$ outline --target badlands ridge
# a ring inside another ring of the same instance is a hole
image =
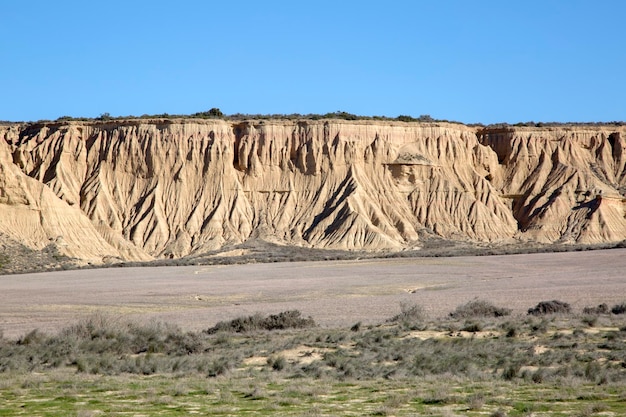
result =
[[[392,121],[296,120],[268,120],[234,121],[191,119],[80,121],[0,125],[0,237],[38,251],[53,243],[61,254],[91,263],[183,257],[231,247],[254,238],[282,245],[343,250],[392,251],[419,249],[425,239],[438,237],[454,241],[502,243],[566,243],[591,244],[623,241],[626,237],[626,126],[576,126],[481,128],[449,123],[421,123]]]

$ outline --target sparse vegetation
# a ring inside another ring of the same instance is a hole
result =
[[[618,314],[625,314],[626,312],[626,302],[622,302],[621,304],[614,305],[611,310],[612,313],[617,315]]]
[[[113,116],[106,112],[95,118],[63,115],[54,121],[48,120],[40,120],[35,123],[41,124],[58,122],[79,121],[100,121],[146,119],[191,119],[195,118],[208,119],[241,120],[287,120],[306,119],[313,120],[332,119],[355,120],[370,120],[414,122],[428,123],[433,122],[445,122],[461,124],[460,122],[434,118],[427,114],[416,117],[408,115],[400,115],[396,117],[380,116],[376,115],[370,116],[358,115],[340,110],[323,114],[302,114],[298,113],[286,114],[246,114],[238,113],[227,115],[223,114],[219,108],[214,107],[207,111],[203,111],[190,114],[170,114],[166,113],[156,114]],[[481,123],[471,123],[470,126],[484,127],[491,129],[508,129],[524,127],[532,127],[537,128],[563,126],[624,126],[626,121],[590,122],[541,122],[529,121],[527,122],[519,122],[514,124],[504,123],[491,124],[486,126]],[[3,124],[10,124],[15,122],[5,121],[0,121]]]
[[[290,120],[305,119],[314,120],[329,119],[397,121],[426,123],[433,122],[444,122],[462,124],[461,122],[434,118],[427,114],[416,117],[408,115],[401,115],[394,117],[375,115],[370,116],[358,115],[343,111],[338,111],[321,114],[302,114],[298,113],[284,114],[248,114],[236,113],[228,115],[223,114],[219,108],[211,108],[210,110],[187,114],[173,114],[165,113],[157,114],[127,115],[113,116],[106,112],[95,118],[91,117],[62,115],[55,120],[39,120],[32,123],[39,124],[46,124],[73,121],[99,121],[122,120],[151,119],[175,119],[214,118],[228,120]],[[593,127],[598,126],[626,126],[626,121],[615,120],[603,122],[538,122],[532,121],[511,123],[497,123],[486,125],[482,123],[468,123],[467,125],[481,128],[492,129],[537,128],[567,126]],[[0,124],[14,124],[23,122],[5,121],[0,120]]]
[[[297,311],[225,321],[219,331],[187,332],[166,323],[135,323],[110,315],[95,314],[51,336],[35,329],[16,340],[0,339],[0,400],[10,415],[87,415],[123,413],[131,400],[135,414],[184,415],[194,412],[216,415],[334,415],[341,406],[341,413],[360,415],[447,415],[445,410],[456,410],[464,415],[522,416],[532,412],[545,416],[590,415],[602,412],[622,416],[626,410],[622,399],[626,384],[626,345],[623,332],[611,329],[626,328],[623,315],[606,316],[612,325],[587,333],[584,318],[572,313],[546,318],[499,316],[490,309],[471,309],[473,316],[430,319],[419,306],[403,304],[400,313],[379,325],[346,329],[292,326],[304,320]],[[449,331],[449,327],[466,328],[478,324],[485,337],[466,337]],[[252,330],[239,331],[241,323],[253,322]],[[456,309],[465,312],[470,302]],[[418,329],[405,323],[420,323]],[[492,305],[481,300],[482,307]]]
[[[540,302],[534,307],[529,309],[528,312],[529,315],[542,315],[562,313],[571,313],[571,307],[568,303],[557,300],[553,300],[551,301],[544,301]]]
[[[489,317],[503,317],[511,314],[511,309],[496,306],[485,300],[476,299],[466,303],[466,304],[459,306],[454,311],[450,313],[451,317],[459,319],[466,318]]]
[[[401,303],[400,306],[401,312],[388,320],[390,322],[394,323],[398,323],[406,328],[415,329],[419,328],[425,318],[424,312],[422,307],[418,305],[405,303]]]
[[[4,268],[9,262],[9,258],[6,254],[2,253],[0,253],[0,269]]]
[[[396,117],[380,116],[370,116],[358,115],[344,111],[339,110],[322,114],[302,114],[298,113],[286,114],[247,114],[237,113],[229,115],[225,115],[219,108],[215,107],[207,111],[203,111],[190,114],[170,114],[166,113],[156,114],[144,114],[140,116],[129,115],[121,116],[113,116],[107,112],[100,114],[97,118],[80,117],[76,117],[65,115],[58,118],[54,121],[46,120],[41,120],[36,123],[47,123],[77,121],[100,121],[123,120],[148,119],[218,119],[238,121],[239,120],[288,120],[307,119],[312,120],[335,119],[347,120],[351,121],[362,120],[396,121],[411,122],[419,122],[423,123],[438,122],[461,123],[442,119],[436,119],[428,115],[422,115],[415,117],[408,115],[400,115]]]
[[[213,334],[222,331],[238,332],[238,333],[262,330],[273,330],[296,329],[311,327],[315,327],[315,322],[311,317],[303,318],[300,311],[296,310],[290,310],[278,314],[265,317],[259,314],[245,317],[240,317],[229,321],[217,323],[215,326],[207,330],[207,334]]]
[[[192,117],[203,118],[223,118],[225,117],[221,110],[218,108],[212,108],[208,111],[204,112],[193,113]]]
[[[610,310],[607,304],[606,303],[602,303],[595,307],[586,307],[583,309],[583,313],[586,314],[593,315],[606,314],[610,314]]]

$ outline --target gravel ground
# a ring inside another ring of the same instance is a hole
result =
[[[626,248],[594,251],[511,255],[427,258],[375,259],[343,261],[297,262],[259,264],[165,267],[136,267],[65,271],[0,276],[0,329],[5,337],[14,338],[36,328],[50,333],[94,312],[105,312],[136,320],[162,320],[175,323],[188,330],[207,329],[218,321],[255,313],[276,313],[290,309],[298,309],[324,327],[349,326],[359,321],[365,324],[380,323],[399,312],[401,302],[420,304],[431,318],[444,317],[457,306],[477,297],[513,309],[514,314],[523,314],[540,301],[556,299],[569,302],[576,311],[604,302],[610,305],[626,300]]]

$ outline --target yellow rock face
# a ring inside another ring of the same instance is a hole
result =
[[[283,244],[335,249],[394,250],[419,247],[419,235],[427,231],[449,239],[499,242],[528,239],[543,242],[559,241],[589,243],[620,241],[626,238],[625,198],[626,184],[626,128],[606,127],[477,129],[457,124],[378,121],[278,120],[241,122],[189,120],[136,120],[105,122],[75,122],[0,126],[0,232],[35,249],[56,241],[62,253],[95,262],[108,258],[135,260],[184,256],[238,243],[256,237]]]

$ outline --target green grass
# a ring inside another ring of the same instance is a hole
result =
[[[482,416],[501,410],[509,416],[541,415],[546,416],[561,416],[592,415],[600,412],[623,416],[626,409],[623,386],[606,387],[585,383],[573,387],[551,384],[540,386],[508,382],[474,381],[452,377],[417,379],[399,381],[387,380],[363,381],[347,384],[329,379],[312,379],[296,380],[265,375],[254,379],[229,377],[210,380],[197,375],[173,377],[167,375],[147,376],[128,375],[100,376],[80,374],[65,369],[49,372],[44,375],[7,375],[0,391],[0,416],[57,416],[134,415],[183,416],[192,414],[217,416],[274,415],[290,416],[303,415],[386,415],[407,416],[419,414],[441,416],[451,415]]]

